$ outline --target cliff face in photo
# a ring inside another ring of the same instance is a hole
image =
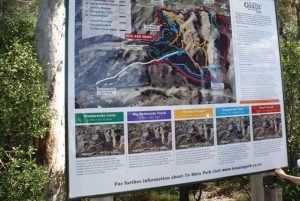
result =
[[[146,123],[136,123],[128,124],[128,144],[129,152],[130,154],[139,153],[153,152],[162,151],[167,151],[172,149],[171,122],[151,122]]]

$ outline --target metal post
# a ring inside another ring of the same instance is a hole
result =
[[[265,188],[265,201],[282,201],[282,188],[278,187],[280,188],[276,187],[278,188]]]
[[[181,186],[179,187],[180,193],[180,201],[189,201],[189,186],[185,185],[186,186]]]
[[[255,174],[250,176],[251,193],[251,201],[264,201],[264,195],[263,178],[263,174]]]
[[[274,172],[265,172],[267,173],[263,173],[250,176],[251,188],[251,201],[282,201],[282,188],[279,187],[276,181],[275,174]],[[275,180],[274,183],[272,180]],[[274,179],[272,179],[273,176]],[[271,182],[270,181],[271,178]]]
[[[107,197],[93,198],[90,199],[90,201],[113,201],[113,199],[114,201],[113,196],[107,196]]]

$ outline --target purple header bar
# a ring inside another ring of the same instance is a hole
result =
[[[141,121],[156,120],[160,120],[171,119],[171,111],[169,110],[161,110],[157,111],[142,111],[128,112],[127,115],[127,120],[130,121]]]

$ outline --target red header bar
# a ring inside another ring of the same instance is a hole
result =
[[[145,40],[150,41],[154,38],[153,37],[152,35],[144,34],[125,34],[125,38],[127,39],[140,40]]]
[[[279,112],[281,111],[280,109],[280,105],[265,105],[261,106],[252,106],[252,114],[267,113]]]

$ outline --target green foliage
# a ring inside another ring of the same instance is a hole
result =
[[[46,97],[41,78],[43,73],[42,69],[37,63],[35,53],[34,55],[32,46],[28,43],[21,44],[16,42],[10,47],[10,51],[4,54],[0,55],[0,94],[2,94],[0,98],[0,125],[1,123],[0,132],[0,146],[7,147],[7,146],[11,147],[20,143],[19,139],[22,138],[22,143],[29,143],[29,140],[33,137],[42,137],[45,133],[47,125],[47,121],[49,116],[46,101]]]
[[[148,200],[155,201],[179,201],[179,197],[178,190],[177,190],[174,188],[164,188],[160,190],[147,191],[145,192],[140,192],[125,194],[115,196],[114,199],[116,201],[150,201]]]
[[[278,1],[279,20],[279,21],[282,28],[286,27],[287,26],[293,26],[297,31],[297,38],[300,39],[300,2],[297,0],[283,0],[279,1],[279,0]],[[285,37],[284,33],[282,36]]]
[[[297,28],[296,26],[297,22],[296,9],[293,4],[293,3],[291,2],[295,0],[281,0],[278,5],[279,19],[280,25],[283,27],[287,25],[287,24],[291,24],[295,27]]]
[[[281,48],[283,68],[284,72],[285,92],[286,115],[287,125],[288,142],[289,152],[288,156],[289,158],[289,167],[290,167],[287,171],[288,174],[296,175],[300,176],[298,171],[296,168],[296,160],[300,158],[300,111],[300,48],[300,42],[295,39],[295,37],[285,37],[287,38],[281,41]],[[290,201],[297,200],[300,196],[300,187],[286,181],[282,183],[284,194],[284,200]]]
[[[38,0],[32,0],[28,1],[20,0],[1,0],[0,3],[0,20],[5,17],[13,15],[14,17],[18,15],[20,16],[24,16],[29,17],[33,15],[37,15],[38,5]]]
[[[33,45],[34,39],[34,31],[36,22],[36,18],[33,16],[26,16],[26,18],[21,15],[17,15],[12,17],[10,16],[5,17],[4,19],[0,20],[0,54],[2,54],[6,53],[10,51],[14,48],[14,43],[18,42],[19,43],[21,44],[30,42],[30,45]]]
[[[38,201],[45,200],[43,190],[44,185],[48,183],[48,173],[42,167],[38,166],[33,158],[34,151],[31,147],[25,151],[20,148],[13,149],[12,151],[8,152],[1,149],[0,150],[1,159],[0,170],[3,169],[0,173],[0,200],[21,201]]]
[[[236,177],[233,177],[217,181],[216,184],[216,185],[221,187],[221,191],[220,194],[228,197],[232,197],[233,194],[237,192],[242,196],[241,200],[251,200],[251,196],[250,177],[248,176],[240,176]]]
[[[283,67],[283,73],[285,92],[285,103],[287,127],[288,143],[288,148],[289,168],[285,171],[289,174],[296,176],[300,176],[299,172],[296,167],[296,160],[300,158],[300,94],[300,44],[299,40],[300,36],[300,14],[300,1],[292,0],[279,1],[278,9],[281,28],[281,55]],[[288,181],[280,181],[283,188],[283,199],[287,201],[298,201],[300,196],[300,187]]]
[[[36,141],[44,136],[47,130],[50,115],[47,106],[47,98],[43,82],[43,71],[41,67],[38,63],[34,51],[34,31],[36,20],[32,9],[33,3],[38,1],[25,1],[15,0],[9,1],[5,0],[0,2],[0,105],[0,200],[17,201],[38,201],[45,200],[44,195],[43,188],[49,179],[48,174],[43,167],[39,166],[35,160],[35,151]]]

